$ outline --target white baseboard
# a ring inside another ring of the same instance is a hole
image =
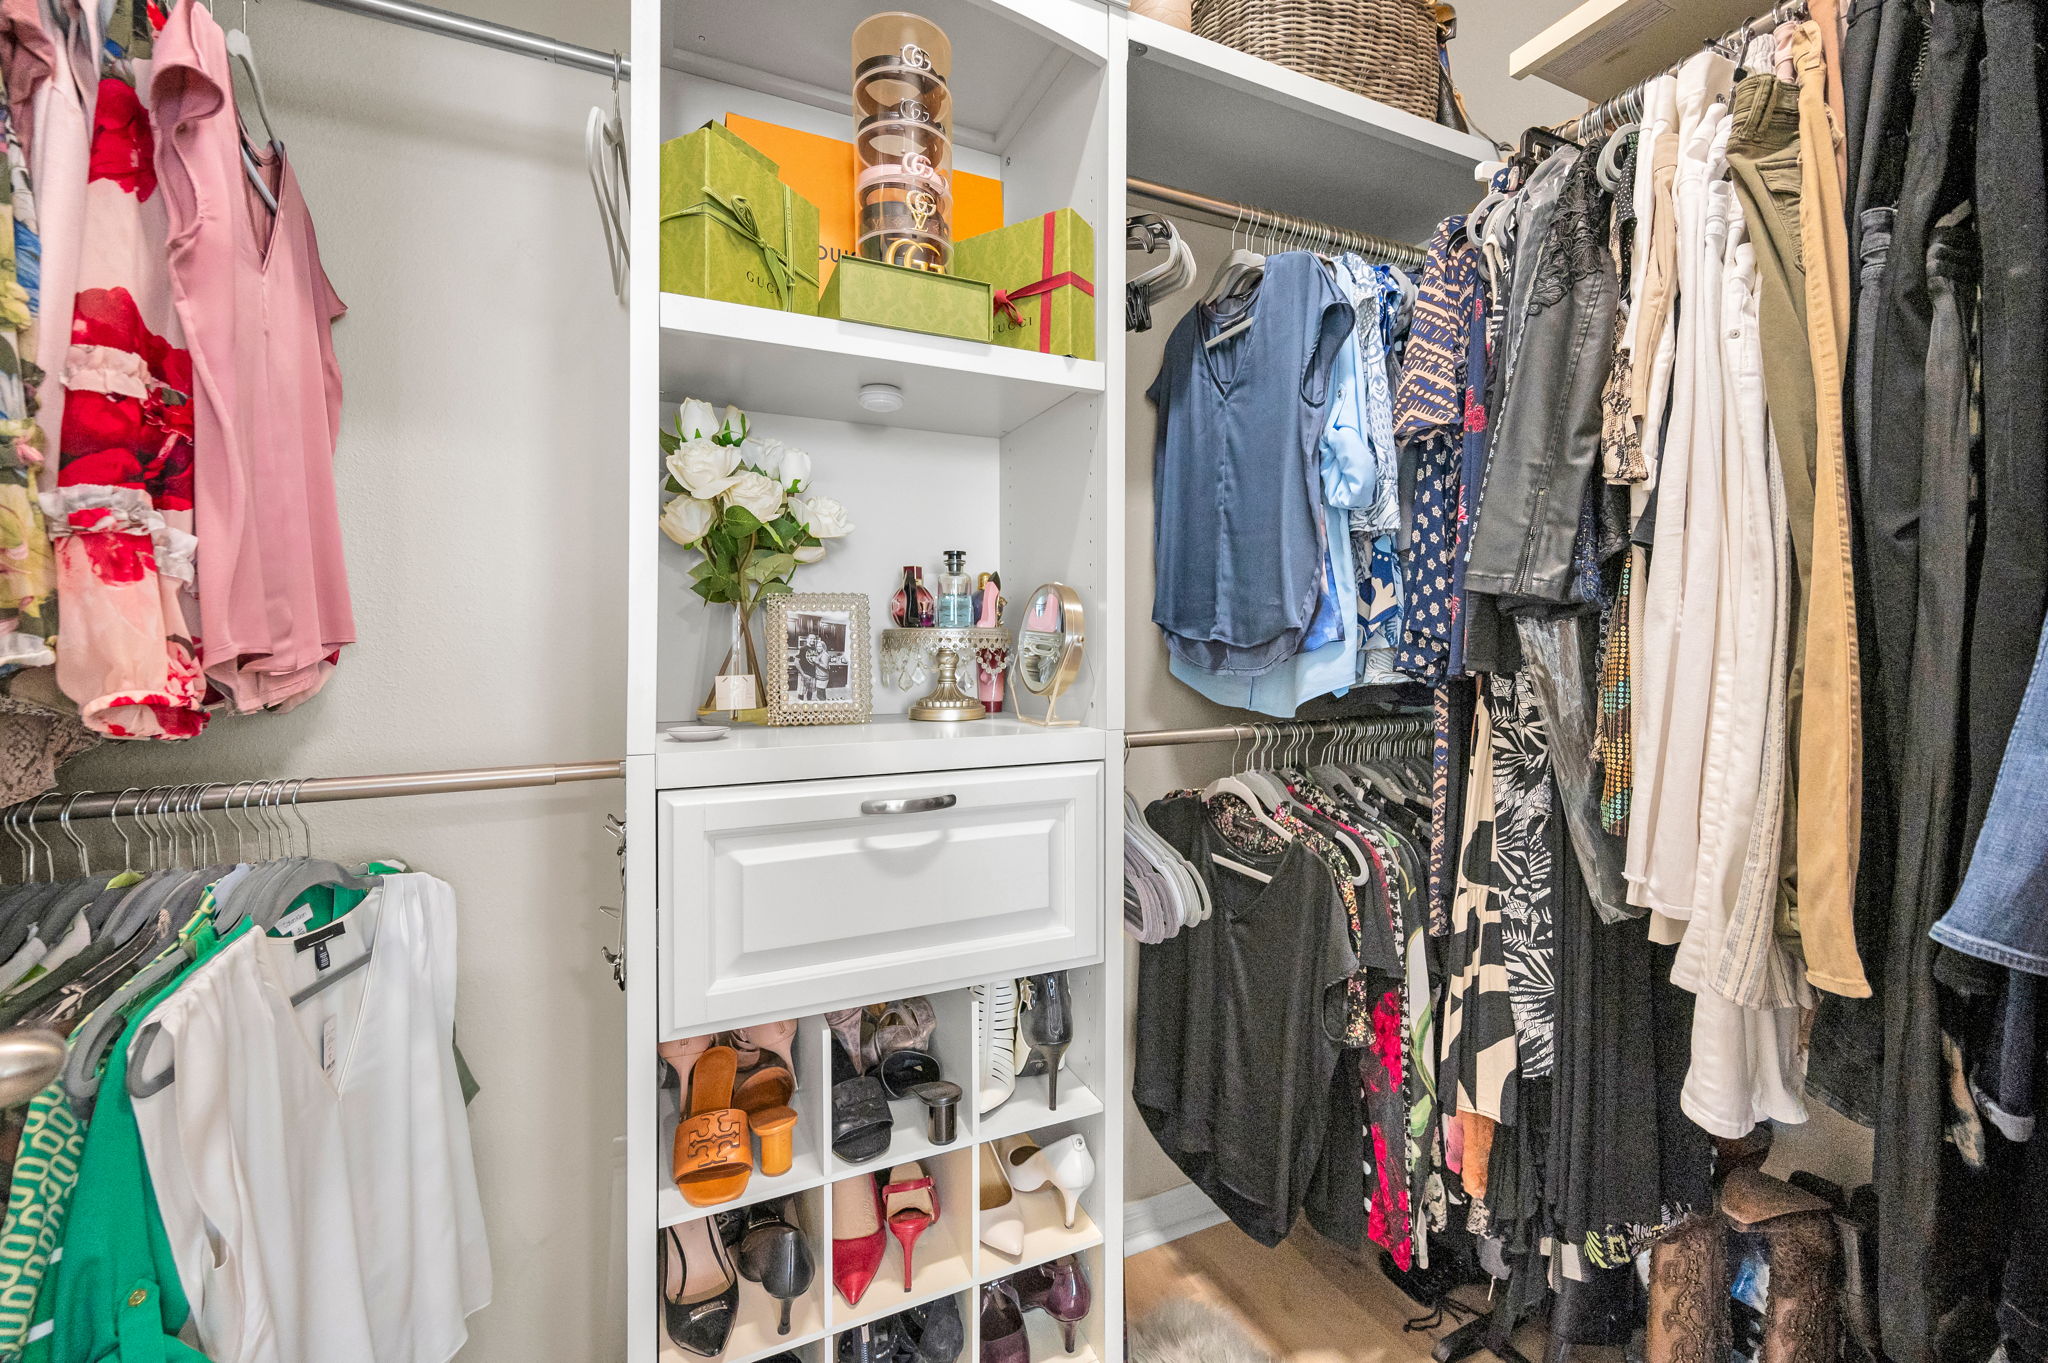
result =
[[[1184,1184],[1149,1198],[1124,1204],[1124,1253],[1128,1257],[1195,1233],[1226,1220],[1225,1214],[1194,1184]]]

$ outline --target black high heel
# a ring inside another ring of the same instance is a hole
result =
[[[1059,1073],[1061,1061],[1073,1037],[1072,999],[1066,973],[1060,971],[1027,977],[1030,999],[1019,1020],[1020,1033],[1028,1048],[1033,1061],[1046,1067],[1047,1105],[1049,1111],[1057,1111]]]
[[[779,1335],[790,1334],[793,1302],[809,1290],[815,1278],[815,1261],[802,1231],[787,1221],[773,1203],[749,1209],[748,1220],[739,1242],[739,1271],[747,1280],[758,1282],[780,1304]]]
[[[665,1330],[672,1342],[687,1352],[704,1357],[716,1357],[724,1351],[734,1323],[739,1296],[738,1281],[719,1235],[708,1217],[665,1228],[660,1242]]]

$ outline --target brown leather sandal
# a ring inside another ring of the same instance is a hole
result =
[[[689,1204],[709,1207],[741,1197],[751,1177],[753,1165],[748,1113],[731,1104],[738,1057],[731,1047],[720,1045],[709,1048],[699,1057],[691,1075],[687,1111],[678,1126],[673,1151],[672,1171],[675,1184]]]

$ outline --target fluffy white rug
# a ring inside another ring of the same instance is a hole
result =
[[[1257,1346],[1230,1317],[1207,1305],[1190,1300],[1176,1300],[1163,1305],[1129,1328],[1128,1363],[1274,1363],[1270,1356]]]

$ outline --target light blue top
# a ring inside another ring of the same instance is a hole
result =
[[[1330,417],[1318,445],[1327,570],[1326,587],[1333,587],[1342,635],[1321,646],[1306,650],[1257,676],[1209,673],[1175,655],[1169,665],[1174,676],[1216,703],[1290,719],[1302,702],[1327,694],[1342,694],[1356,679],[1361,635],[1356,567],[1349,530],[1353,509],[1370,506],[1378,492],[1379,478],[1369,435],[1368,401],[1355,332],[1340,345],[1330,377]]]

